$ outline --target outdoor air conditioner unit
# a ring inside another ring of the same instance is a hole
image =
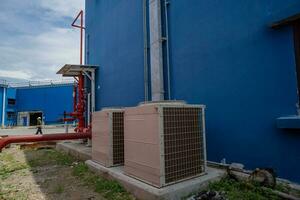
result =
[[[206,168],[206,154],[205,131],[205,106],[201,105],[189,105],[182,102],[154,102],[141,105],[137,107],[125,109],[124,120],[124,139],[125,155],[124,172],[128,175],[138,179],[159,188],[167,185],[195,177],[205,174]]]
[[[93,113],[92,128],[92,160],[101,164],[106,167],[110,167],[119,165],[123,165],[124,161],[124,109],[104,109],[104,110]]]

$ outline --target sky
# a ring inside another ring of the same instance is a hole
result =
[[[1,0],[0,8],[0,77],[11,80],[15,79],[38,80],[61,79],[61,75],[56,75],[56,72],[65,64],[79,64],[79,30],[71,27],[71,23],[81,9],[84,9],[84,0]]]

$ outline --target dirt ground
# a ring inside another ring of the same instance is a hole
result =
[[[80,200],[125,199],[134,199],[129,195],[119,186],[106,180],[101,180],[90,172],[88,170],[84,165],[84,163],[79,163],[68,156],[51,149],[34,150],[30,149],[20,150],[19,146],[12,146],[12,147],[4,150],[0,155],[0,200],[53,200],[69,200]],[[94,186],[88,182],[95,183]]]

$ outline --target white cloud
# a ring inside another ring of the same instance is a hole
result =
[[[76,15],[80,10],[81,8],[83,11],[84,7],[84,0],[39,0],[41,6],[54,12],[58,15],[61,16],[76,17],[73,15]]]
[[[53,78],[57,78],[56,71],[62,66],[67,63],[79,63],[79,35],[76,30],[59,28],[52,28],[50,31],[42,33],[36,36],[27,35],[25,36],[19,36],[16,41],[7,45],[0,46],[0,53],[1,51],[0,60],[0,69],[4,68],[8,68],[12,70],[16,70],[16,72],[21,69],[25,69],[30,72],[30,77],[26,76],[27,78],[34,79]],[[10,73],[5,76],[12,77]],[[0,70],[0,76],[4,76],[1,72]]]
[[[18,79],[28,79],[32,76],[31,75],[23,71],[17,70],[12,71],[4,70],[0,70],[0,73],[2,77],[6,77]]]
[[[50,79],[60,79],[61,77],[55,73],[60,67],[67,63],[79,63],[79,31],[70,26],[72,19],[84,6],[84,0],[37,0],[39,1],[25,0],[21,1],[20,6],[16,7],[14,4],[16,0],[4,0],[1,8],[0,6],[0,24],[2,28],[0,31],[0,77],[9,77],[14,78],[47,80]],[[11,16],[8,21],[8,16]]]

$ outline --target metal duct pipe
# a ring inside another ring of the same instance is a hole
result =
[[[144,42],[144,89],[145,101],[147,101],[149,100],[148,91],[149,88],[148,83],[149,85],[148,76],[148,38],[147,21],[147,1],[149,0],[143,0],[143,24]]]
[[[161,0],[150,0],[149,3],[149,15],[150,37],[150,52],[151,74],[151,87],[152,101],[159,101],[164,100],[164,88],[163,65],[163,51],[162,44],[163,40],[162,35],[161,2]]]
[[[10,144],[16,143],[33,142],[50,141],[67,140],[84,139],[89,138],[89,140],[92,136],[91,132],[81,133],[62,133],[56,134],[36,135],[21,135],[11,136],[5,137],[0,139],[0,153],[4,147]]]
[[[166,41],[166,54],[167,72],[168,89],[168,100],[171,100],[171,89],[170,72],[170,57],[169,40],[169,24],[168,11],[168,7],[170,2],[167,0],[165,0],[164,5],[165,22]]]

